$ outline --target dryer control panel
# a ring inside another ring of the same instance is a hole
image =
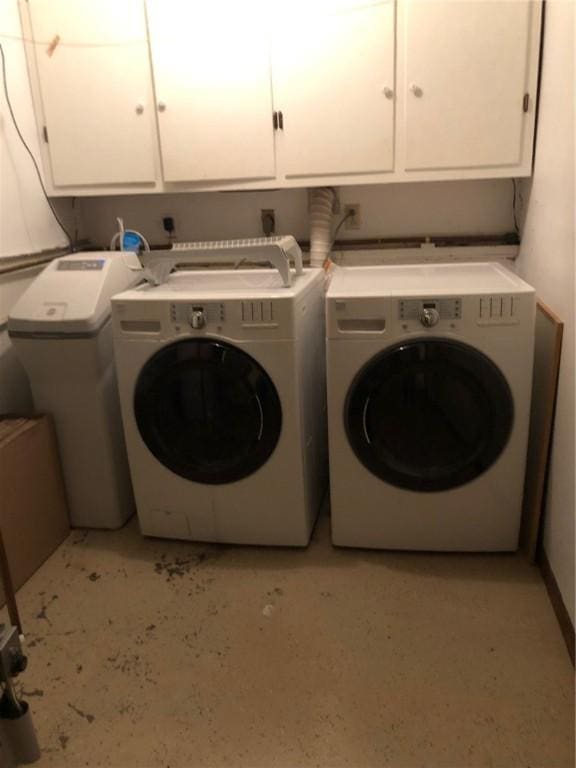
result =
[[[434,298],[412,299],[404,299],[399,301],[399,318],[401,321],[414,320],[422,320],[422,318],[427,316],[436,317],[437,321],[442,320],[457,320],[461,319],[462,313],[462,300],[459,298]]]
[[[421,298],[409,298],[397,300],[397,317],[402,331],[413,332],[420,332],[424,329],[432,329],[453,330],[457,329],[462,318],[462,297],[423,297]]]
[[[478,325],[512,325],[518,323],[519,319],[518,307],[519,301],[519,297],[512,295],[491,295],[482,297],[477,300],[477,321]]]
[[[175,301],[169,304],[171,330],[180,333],[195,331],[234,333],[238,332],[265,331],[277,332],[286,321],[286,311],[278,303],[271,300],[236,300],[231,302]]]

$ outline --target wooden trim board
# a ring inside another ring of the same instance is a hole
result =
[[[561,354],[563,330],[563,322],[545,305],[538,300],[536,315],[534,365],[531,412],[524,493],[522,521],[520,536],[520,547],[532,562],[536,561],[538,546],[540,539],[545,506],[546,484],[549,466]]]
[[[7,607],[9,618],[13,626],[16,626],[20,635],[22,634],[22,627],[18,610],[10,571],[1,531],[0,529],[0,604],[2,603],[1,598],[5,598],[5,603]]]
[[[573,665],[575,665],[575,629],[563,600],[562,596],[549,562],[548,558],[544,549],[540,547],[538,553],[538,561],[548,593]]]
[[[531,414],[520,543],[521,549],[531,561],[539,564],[546,587],[571,659],[575,664],[575,631],[542,543],[543,520],[545,512],[547,481],[550,461],[561,354],[563,331],[563,323],[549,307],[538,300],[536,314],[534,367]]]

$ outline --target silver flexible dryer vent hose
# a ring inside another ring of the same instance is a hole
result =
[[[330,253],[332,241],[332,219],[335,194],[333,189],[325,187],[309,189],[310,251],[310,264],[314,267],[322,267]]]

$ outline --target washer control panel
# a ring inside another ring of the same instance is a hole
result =
[[[209,335],[221,336],[230,339],[242,339],[293,338],[295,321],[292,301],[288,299],[262,301],[256,300],[247,301],[237,298],[221,300],[186,297],[182,300],[178,298],[165,301],[138,296],[138,301],[113,300],[113,315],[115,326],[124,334],[154,334],[166,339],[188,336]]]
[[[215,302],[202,303],[175,302],[170,304],[170,320],[176,325],[196,329],[201,329],[210,324],[218,324],[224,322],[225,318],[225,309],[224,304]]]

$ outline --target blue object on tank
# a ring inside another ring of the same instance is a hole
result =
[[[140,236],[130,230],[126,230],[123,234],[122,245],[122,250],[127,251],[131,251],[138,252],[142,244]]]

